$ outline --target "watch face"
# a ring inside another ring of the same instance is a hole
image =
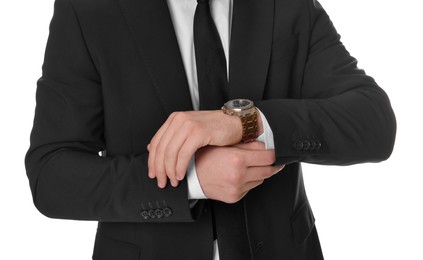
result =
[[[253,106],[253,102],[251,100],[245,99],[236,99],[227,102],[227,105],[230,109],[241,110],[247,109]]]

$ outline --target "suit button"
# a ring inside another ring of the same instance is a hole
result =
[[[320,149],[322,145],[320,141],[316,141],[316,146],[315,150],[319,150]]]
[[[315,140],[311,140],[310,145],[310,150],[313,151],[316,149],[317,144]]]
[[[304,145],[304,143],[302,141],[298,140],[296,141],[295,141],[293,145],[295,150],[300,151],[303,149]]]
[[[164,215],[163,210],[159,209],[156,209],[155,212],[156,217],[159,219],[161,219]]]
[[[155,210],[152,209],[148,211],[148,215],[151,219],[155,219],[156,217]]]
[[[172,210],[169,208],[167,207],[163,209],[163,213],[165,217],[168,217],[172,215]]]
[[[310,141],[306,140],[304,140],[303,143],[303,149],[304,151],[308,151],[309,150],[311,145]]]
[[[142,210],[144,211],[141,211],[140,215],[144,220],[148,220],[149,219],[149,215],[147,211],[146,210]]]

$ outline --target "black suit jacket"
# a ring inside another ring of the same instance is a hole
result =
[[[213,223],[219,239],[221,259],[322,259],[312,212],[304,190],[300,162],[343,165],[384,160],[390,156],[395,138],[395,119],[387,96],[372,78],[356,67],[356,60],[347,52],[327,15],[316,0],[234,0],[233,19],[230,49],[230,98],[247,98],[253,100],[268,120],[274,134],[277,162],[286,164],[285,169],[248,193],[240,202],[231,205],[202,199],[192,210],[189,205],[185,180],[176,188],[159,189],[147,176],[147,144],[171,112],[192,110],[189,89],[166,0],[56,0],[54,17],[51,23],[42,76],[38,82],[36,111],[30,147],[25,160],[35,205],[47,217],[99,221],[98,239],[94,259],[114,259],[113,254],[129,259],[170,259],[212,259]],[[105,237],[119,240],[136,246],[137,250],[111,249]],[[107,150],[107,157],[97,155],[101,150]]]

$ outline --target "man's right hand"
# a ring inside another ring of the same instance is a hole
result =
[[[275,161],[275,155],[274,150],[265,150],[264,144],[260,142],[253,142],[229,147],[225,147],[207,146],[197,151],[196,156],[196,169],[198,178],[203,191],[207,198],[222,201],[226,203],[235,203],[242,199],[250,190],[263,183],[264,180],[272,176],[283,169],[284,165],[275,166],[271,166]]]

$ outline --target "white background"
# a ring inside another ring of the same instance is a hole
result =
[[[423,141],[422,106],[423,82],[423,29],[422,8],[419,0],[404,0],[400,1],[386,0],[320,0],[331,17],[349,51],[359,60],[359,67],[364,68],[388,93],[397,116],[398,126],[397,140],[393,155],[389,160],[380,164],[368,164],[346,167],[304,165],[306,187],[314,213],[326,260],[398,260],[423,260],[423,254],[423,171],[421,167]],[[35,91],[36,81],[40,76],[49,23],[53,12],[53,0],[23,0],[19,1],[1,1],[0,6],[0,218],[0,260],[25,259],[62,260],[91,259],[96,223],[92,222],[53,220],[42,216],[33,206],[23,161],[28,146],[35,104]]]

